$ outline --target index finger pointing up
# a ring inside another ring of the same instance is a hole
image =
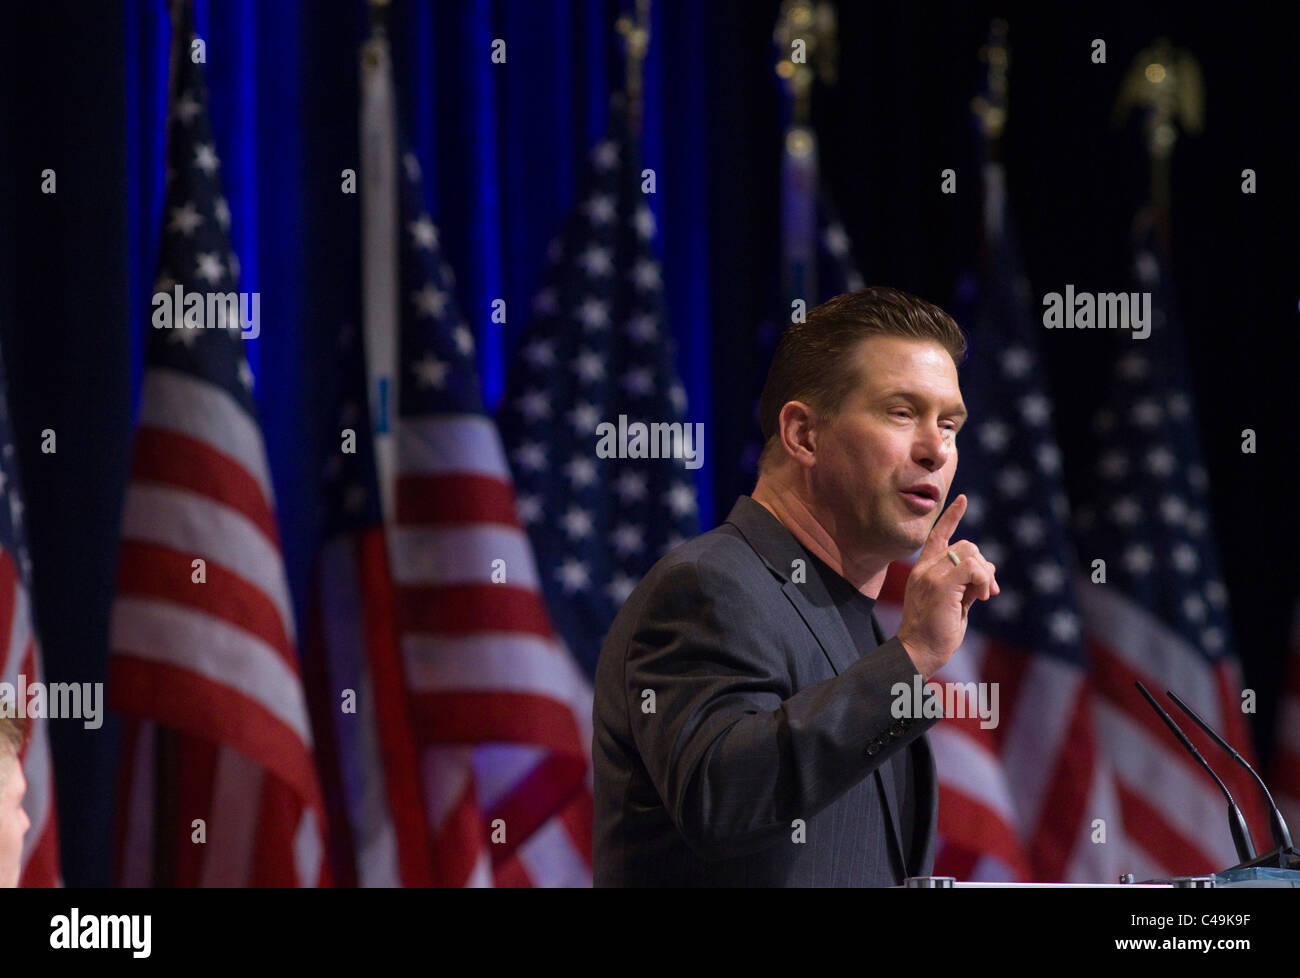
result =
[[[964,493],[958,495],[934,524],[918,558],[918,562],[939,556],[947,548],[951,536],[955,531],[967,508],[967,498]]]

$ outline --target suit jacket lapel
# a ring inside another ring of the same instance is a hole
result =
[[[851,666],[857,657],[856,648],[841,615],[832,602],[815,570],[809,577],[807,583],[785,582],[782,587],[783,592],[817,640],[837,676]]]
[[[815,567],[810,569],[803,547],[769,510],[748,496],[740,496],[726,521],[735,526],[772,572],[783,580],[782,591],[815,637],[837,676],[849,668],[858,658],[856,646]],[[908,868],[903,848],[898,811],[899,805],[892,771],[888,766],[873,771],[891,829],[892,848],[902,873],[907,876]],[[791,580],[795,559],[804,561],[803,581],[797,582]],[[873,613],[872,624],[878,646],[886,640]],[[908,759],[905,752],[896,763],[906,763]]]
[[[740,496],[726,521],[735,526],[773,574],[782,580],[782,591],[815,637],[837,676],[857,659],[856,648],[843,621],[815,567],[810,567],[806,552],[795,538],[771,512],[748,496]],[[793,580],[796,559],[803,565],[799,581]]]

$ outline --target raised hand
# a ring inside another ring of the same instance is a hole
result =
[[[999,593],[994,565],[985,559],[973,543],[963,540],[950,544],[950,540],[967,508],[967,496],[959,494],[935,523],[910,574],[905,590],[903,616],[897,635],[921,675],[927,679],[945,665],[964,639],[969,609],[976,600],[987,600]]]

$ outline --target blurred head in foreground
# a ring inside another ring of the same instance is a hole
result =
[[[27,787],[19,757],[26,731],[25,720],[12,717],[0,717],[0,887],[9,888],[17,886],[21,864],[23,839],[30,822],[21,804]]]

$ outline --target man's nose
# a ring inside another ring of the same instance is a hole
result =
[[[914,458],[920,464],[932,470],[937,470],[944,466],[955,451],[955,441],[952,430],[936,426],[925,427],[919,434],[914,446]]]

